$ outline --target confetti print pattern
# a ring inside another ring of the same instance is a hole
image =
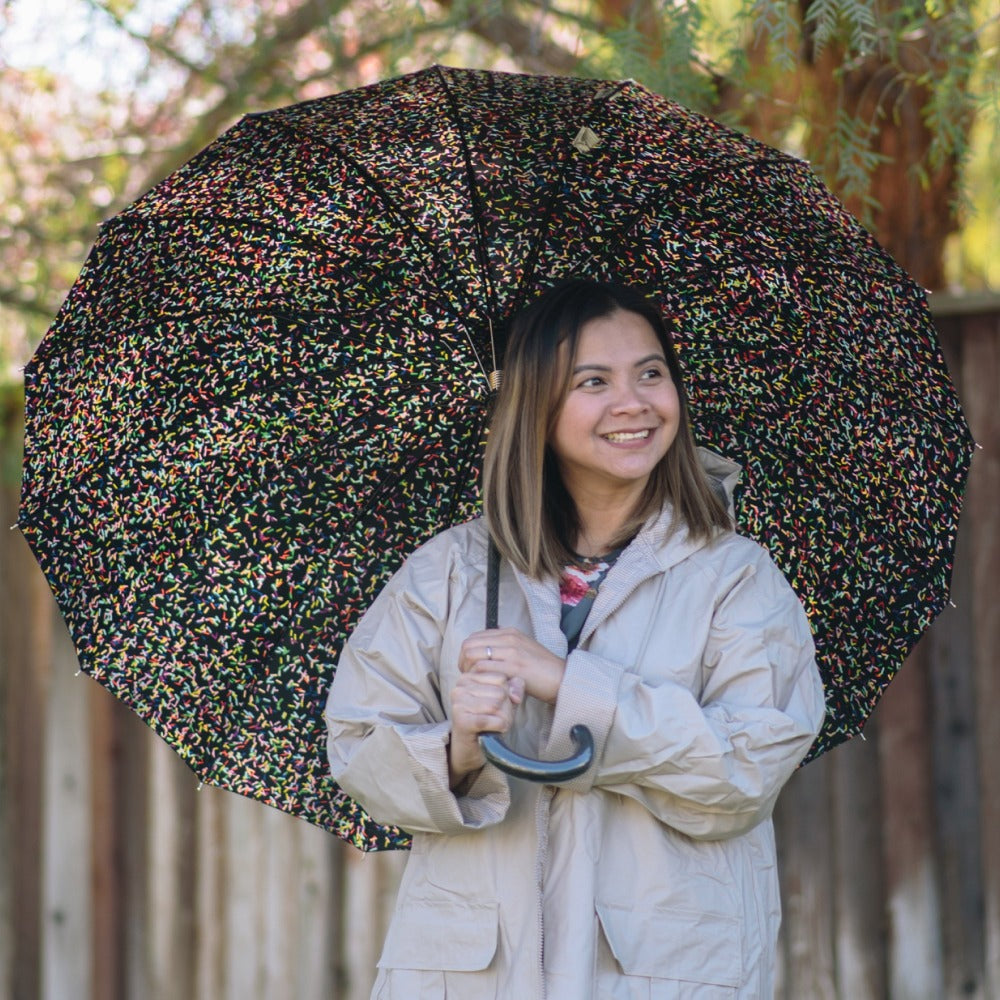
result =
[[[510,315],[541,288],[570,273],[641,285],[658,301],[673,325],[688,378],[698,441],[744,464],[738,509],[742,529],[768,547],[805,604],[815,633],[831,711],[813,756],[856,733],[911,646],[946,601],[956,522],[972,445],[921,293],[800,162],[647,92],[638,85],[434,68],[378,85],[246,118],[104,227],[77,281],[27,371],[27,438],[20,523],[59,601],[84,669],[139,714],[206,780],[304,817],[367,850],[406,846],[406,832],[377,825],[334,785],[327,771],[322,707],[344,637],[404,555],[435,532],[478,511],[477,477],[491,370]]]

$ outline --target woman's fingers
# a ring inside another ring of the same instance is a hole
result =
[[[460,676],[451,694],[453,727],[464,731],[477,733],[484,731],[505,732],[513,723],[514,709],[523,696],[523,685],[514,682],[501,672],[477,671]]]
[[[459,661],[459,668],[461,672],[465,673],[481,665],[488,669],[490,664],[503,662],[505,654],[505,647],[502,637],[497,634],[497,629],[489,632],[477,633],[467,638],[461,647]]]
[[[504,672],[485,669],[473,670],[459,676],[451,693],[451,711],[452,733],[448,749],[450,778],[453,789],[469,773],[483,766],[485,762],[478,739],[479,734],[486,732],[505,733],[512,727],[516,707],[523,700],[525,686],[522,679],[508,677]]]
[[[524,679],[519,677],[513,677],[508,679],[507,685],[510,699],[515,706],[522,704],[526,689],[526,685]]]
[[[502,672],[512,679],[519,677],[525,684],[523,691],[551,704],[556,699],[565,669],[565,661],[519,630],[510,628],[480,631],[469,636],[461,646],[458,668],[464,674],[475,672]]]
[[[459,660],[459,668],[463,673],[475,669],[498,669],[509,673],[533,653],[546,652],[540,645],[517,629],[496,629],[473,634],[468,637],[462,645]]]

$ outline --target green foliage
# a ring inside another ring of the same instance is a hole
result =
[[[873,137],[878,125],[877,121],[867,122],[847,114],[841,107],[836,113],[833,140],[828,147],[830,158],[826,165],[826,173],[834,175],[836,188],[844,199],[853,201],[861,206],[861,221],[870,227],[874,228],[874,217],[880,207],[870,191],[870,177],[879,164],[887,162],[887,157],[873,149]]]
[[[975,103],[967,147],[962,160],[962,180],[955,210],[962,223],[961,233],[949,243],[946,252],[947,275],[951,286],[979,290],[1000,288],[1000,172],[1000,15],[992,0],[985,0],[970,11],[976,27],[977,48],[969,78],[969,94]],[[940,115],[947,116],[948,106],[942,99]]]
[[[24,392],[23,384],[18,380],[0,379],[0,486],[17,486],[21,480],[23,445],[23,426]],[[9,525],[0,525],[0,530],[8,530]]]
[[[591,72],[602,77],[635,79],[651,89],[693,109],[708,112],[713,108],[717,96],[714,78],[705,71],[701,63],[700,46],[704,21],[701,8],[694,3],[665,6],[661,12],[660,26],[661,34],[652,37],[635,19],[619,27],[605,30],[605,44],[588,61]]]
[[[797,5],[779,0],[750,0],[737,10],[735,16],[755,44],[765,46],[771,58],[774,71],[783,76],[797,72],[800,45],[792,44],[792,40],[798,41],[800,36],[800,19]],[[739,69],[740,63],[736,62],[733,69]],[[738,49],[740,56],[744,52]]]
[[[29,18],[35,0],[7,0],[0,9],[0,304],[0,368],[21,364],[53,317],[97,233],[97,225],[200,149],[244,113],[315,97],[435,63],[637,79],[648,87],[801,155],[822,149],[817,167],[844,197],[855,198],[871,219],[880,212],[869,191],[872,172],[886,167],[874,143],[879,130],[897,123],[904,96],[919,92],[931,145],[893,168],[928,181],[957,163],[965,180],[964,198],[957,206],[980,247],[999,242],[997,153],[1000,112],[1000,64],[996,0],[632,0],[625,22],[612,22],[608,0],[205,0],[66,0],[78,36],[69,48],[51,47],[64,25],[43,23],[16,53],[6,51],[11,27]],[[989,250],[951,252],[954,280],[990,281]],[[876,97],[865,119],[854,117],[848,97],[868,72]],[[831,100],[816,91],[819,73],[827,73],[838,96]]]
[[[809,35],[814,53],[819,55],[830,43],[839,42],[844,44],[845,51],[849,56],[866,55],[876,47],[878,22],[875,2],[867,0],[811,0],[806,9],[804,24]]]

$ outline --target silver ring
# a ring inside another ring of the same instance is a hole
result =
[[[487,646],[486,649],[487,658],[488,660],[492,660],[492,648],[489,646]]]

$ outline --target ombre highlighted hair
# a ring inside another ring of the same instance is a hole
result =
[[[484,457],[484,510],[488,528],[502,556],[531,577],[558,575],[573,557],[572,545],[580,525],[576,507],[563,482],[549,442],[568,390],[582,328],[589,322],[622,311],[638,315],[649,323],[662,347],[681,404],[678,433],[663,459],[655,467],[643,492],[614,545],[624,545],[668,502],[693,538],[710,539],[718,530],[733,528],[726,506],[712,487],[699,462],[691,428],[681,369],[669,330],[659,310],[647,298],[630,288],[583,279],[570,279],[551,288],[525,307],[512,321],[503,366],[503,380],[494,409]]]

